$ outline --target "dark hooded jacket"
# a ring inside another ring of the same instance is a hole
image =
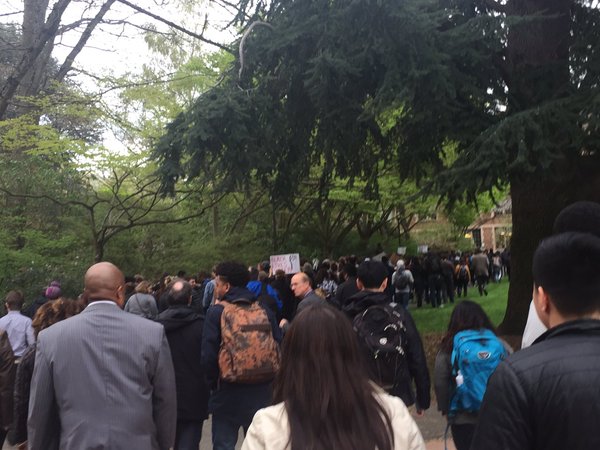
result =
[[[479,421],[472,443],[472,449],[500,450],[509,449],[544,450],[583,450],[600,448],[600,431],[598,426],[600,413],[600,320],[585,319],[567,322],[550,329],[536,340],[533,345],[513,354],[500,364],[490,378],[479,414]]]
[[[430,407],[430,380],[426,358],[421,339],[411,315],[401,305],[397,305],[397,310],[402,314],[402,318],[406,331],[406,337],[407,343],[404,349],[406,357],[406,366],[408,370],[401,371],[395,387],[390,393],[402,399],[408,407],[416,402],[418,408],[424,410]],[[363,290],[350,298],[347,305],[342,309],[351,320],[371,306],[389,304],[390,300],[387,292],[375,292]],[[413,380],[416,386],[416,399],[413,387]]]
[[[220,304],[214,304],[207,311],[202,343],[202,363],[205,371],[208,384],[212,391],[209,403],[209,411],[214,414],[225,415],[229,416],[234,423],[250,423],[257,410],[270,405],[272,393],[271,382],[252,384],[229,383],[219,380],[218,356],[221,343],[221,317],[224,307]],[[254,294],[244,287],[232,287],[222,300],[231,301],[243,298],[252,301],[256,300]],[[276,342],[280,343],[282,338],[281,331],[272,312],[267,307],[266,312],[272,327],[273,336]]]
[[[177,400],[177,421],[193,421],[200,422],[208,417],[207,410],[209,391],[205,381],[205,376],[200,360],[204,317],[194,312],[188,305],[172,305],[160,314],[156,320],[164,326],[167,339],[169,343],[175,373]]]

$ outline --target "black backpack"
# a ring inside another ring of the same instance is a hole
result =
[[[388,391],[394,388],[401,378],[400,376],[406,366],[405,351],[407,342],[406,331],[403,320],[403,315],[398,306],[396,308],[388,304],[382,305],[373,305],[355,317],[353,321],[353,327],[358,336],[360,346],[366,358],[367,366],[374,381]]]
[[[402,270],[397,271],[396,276],[394,283],[394,285],[395,289],[399,290],[403,290],[410,285],[410,277],[406,269],[402,269]]]

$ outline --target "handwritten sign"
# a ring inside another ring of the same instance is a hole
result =
[[[287,274],[291,274],[295,273],[300,272],[300,257],[298,253],[293,254],[275,255],[270,256],[270,265],[273,274],[278,270],[283,270]]]

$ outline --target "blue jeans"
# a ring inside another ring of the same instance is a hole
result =
[[[189,421],[177,421],[176,432],[175,450],[198,450],[202,434],[202,428],[203,422]]]
[[[396,295],[396,303],[400,304],[406,309],[408,309],[408,307],[410,296],[410,292],[397,292]]]
[[[242,427],[245,435],[252,421],[252,417],[250,417],[247,423],[240,423],[232,420],[228,416],[224,415],[212,414],[212,432],[213,450],[234,450],[238,439],[239,428]]]

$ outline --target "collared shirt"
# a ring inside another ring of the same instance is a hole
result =
[[[31,319],[21,314],[20,311],[9,311],[5,316],[0,319],[0,329],[4,329],[6,331],[13,350],[14,356],[19,359],[22,356],[29,346],[33,345],[35,342]]]
[[[93,300],[95,301],[91,301],[86,307],[86,308],[94,304],[110,304],[118,307],[118,306],[114,301],[106,300]]]

